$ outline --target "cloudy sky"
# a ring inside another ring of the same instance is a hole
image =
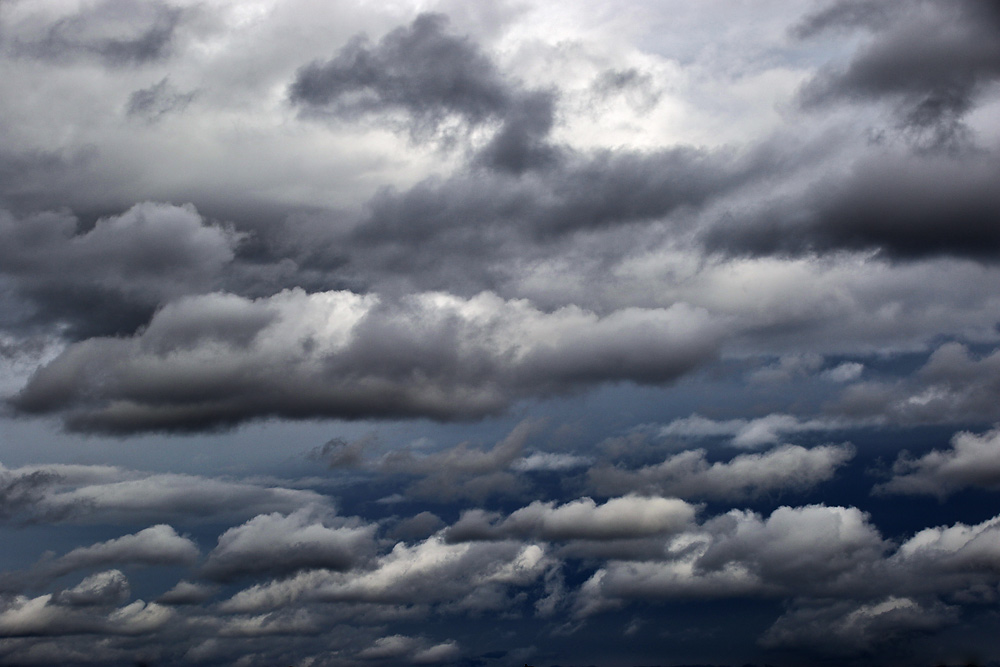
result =
[[[0,665],[457,665],[934,665],[1000,662],[1000,13],[993,0],[575,0],[392,0],[0,0]]]

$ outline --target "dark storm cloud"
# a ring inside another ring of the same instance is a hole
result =
[[[101,2],[84,4],[76,13],[60,16],[48,15],[46,9],[22,18],[20,23],[3,26],[8,38],[1,44],[16,55],[62,62],[83,57],[96,58],[111,66],[139,65],[164,59],[170,52],[176,31],[183,18],[185,10],[167,3],[132,0],[105,0]]]
[[[448,18],[440,14],[420,14],[410,26],[393,30],[374,46],[364,37],[355,37],[332,59],[326,62],[316,61],[300,69],[289,89],[290,100],[312,112],[346,118],[355,118],[366,114],[402,111],[410,117],[409,131],[416,137],[439,131],[451,120],[458,119],[469,128],[489,123],[499,125],[495,135],[479,156],[479,162],[487,166],[517,173],[555,160],[556,152],[544,142],[554,122],[554,98],[551,92],[525,90],[504,77],[489,57],[470,39],[448,33]]]
[[[799,27],[799,34],[805,37],[836,26],[866,25],[875,30],[874,39],[859,52],[845,69],[824,71],[804,88],[804,99],[809,106],[823,105],[834,99],[886,99],[897,104],[898,123],[921,148],[961,148],[966,139],[963,118],[977,103],[980,94],[1000,77],[1000,12],[994,3],[975,0],[925,0],[920,2],[891,4],[886,7],[869,2],[839,2],[805,20]]]
[[[131,338],[95,338],[69,346],[56,360],[39,370],[10,404],[26,414],[63,413],[69,429],[119,434],[155,430],[198,430],[224,427],[261,417],[400,418],[422,416],[443,420],[468,419],[501,412],[521,398],[559,394],[608,382],[668,383],[715,357],[725,329],[705,312],[678,303],[669,308],[625,309],[602,317],[575,307],[544,313],[524,301],[505,301],[487,292],[468,300],[437,293],[417,295],[395,302],[345,292],[309,293],[293,290],[253,301],[221,293],[177,300],[160,310],[142,332]]]
[[[205,221],[193,207],[148,203],[137,204],[123,214],[99,219],[90,230],[81,230],[79,220],[65,212],[41,213],[19,218],[0,210],[0,274],[9,278],[16,294],[25,304],[22,325],[61,323],[68,327],[67,336],[76,337],[130,332],[147,321],[153,310],[168,298],[190,292],[208,291],[218,280],[223,268],[232,260],[241,235],[230,229]]]
[[[763,202],[708,227],[701,236],[709,249],[732,253],[794,255],[813,253],[823,254],[840,250],[872,250],[894,259],[910,259],[939,256],[966,257],[994,263],[1000,254],[1000,193],[994,185],[1000,164],[995,156],[977,154],[960,160],[944,156],[907,156],[878,153],[856,163],[847,174],[830,176],[799,194]]]

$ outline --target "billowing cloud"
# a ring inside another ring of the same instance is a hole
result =
[[[80,220],[63,212],[42,213],[19,219],[0,209],[0,274],[12,280],[17,295],[26,302],[23,324],[55,320],[69,327],[71,336],[129,333],[146,322],[156,307],[174,296],[211,290],[226,264],[232,260],[241,235],[230,229],[206,221],[191,205],[179,206],[146,202],[136,205],[120,215],[100,218],[90,230],[80,231]]]
[[[500,540],[514,537],[548,541],[593,540],[600,541],[647,537],[654,535],[666,535],[682,530],[695,516],[695,507],[677,498],[649,497],[631,495],[611,499],[599,505],[588,497],[558,506],[552,502],[536,501],[498,521],[490,522],[491,517],[475,511],[466,512],[446,533],[448,540],[454,542],[470,540]]]
[[[921,604],[918,600],[890,596],[882,601],[860,604],[841,602],[824,605],[801,605],[781,616],[760,639],[761,644],[770,648],[796,648],[818,653],[830,653],[849,656],[870,652],[885,644],[909,638],[912,634],[931,632],[958,622],[957,609],[939,603]]]
[[[508,589],[527,586],[536,582],[555,564],[539,545],[510,542],[448,544],[438,535],[411,546],[400,542],[387,554],[377,559],[370,568],[340,573],[327,570],[309,570],[289,578],[248,587],[220,605],[227,612],[250,612],[283,607],[299,601],[328,602],[362,602],[385,605],[406,604],[445,604],[454,611],[473,610],[497,610],[506,606]]]
[[[417,136],[440,130],[451,119],[472,127],[492,122],[500,125],[493,139],[482,149],[479,160],[489,166],[515,172],[552,161],[557,153],[544,140],[554,124],[554,101],[551,92],[524,90],[504,78],[495,65],[470,39],[448,34],[448,17],[441,14],[420,14],[409,27],[395,29],[373,46],[362,36],[355,37],[331,61],[310,63],[298,71],[289,91],[291,101],[315,113],[350,118],[370,113],[384,114],[396,111],[406,112],[411,133]]]
[[[826,595],[845,586],[856,586],[871,564],[877,561],[888,546],[864,514],[855,508],[812,506],[794,508],[780,507],[765,519],[751,512],[735,510],[706,522],[703,529],[674,537],[660,560],[614,561],[597,570],[581,588],[577,601],[577,612],[584,615],[616,606],[629,599],[729,597],[752,595],[778,595],[791,590]]]
[[[78,585],[70,589],[64,590],[55,596],[54,601],[59,604],[74,606],[111,606],[122,603],[130,597],[130,587],[127,579],[121,571],[116,569],[97,573],[87,577]]]
[[[621,493],[631,491],[647,493],[653,492],[693,499],[739,499],[786,491],[806,490],[833,477],[837,469],[853,458],[855,451],[851,445],[825,445],[808,449],[797,445],[783,445],[762,453],[739,455],[728,461],[709,462],[704,449],[690,450],[669,457],[661,463],[632,470],[610,465],[597,466],[588,471],[589,483],[601,494]]]
[[[997,400],[1000,392],[1000,349],[977,357],[962,343],[946,343],[935,350],[916,373],[897,382],[862,382],[848,387],[832,406],[832,410],[853,418],[879,419],[893,423],[912,424],[930,423],[993,422],[1000,418],[1000,404]]]
[[[77,548],[58,558],[41,564],[39,570],[49,576],[58,576],[79,569],[112,565],[136,564],[141,565],[191,565],[200,557],[200,550],[193,541],[180,535],[169,525],[162,524],[141,530],[136,534],[127,535],[89,546]]]
[[[99,523],[110,521],[128,521],[185,520],[199,516],[207,520],[223,517],[252,517],[259,513],[280,512],[290,513],[307,506],[328,504],[328,499],[314,491],[280,487],[264,483],[244,482],[182,474],[158,474],[130,470],[114,466],[51,464],[8,469],[0,467],[0,497],[3,501],[0,516],[26,523],[52,522]]]
[[[16,37],[5,42],[6,50],[16,56],[39,58],[45,60],[66,61],[84,57],[97,59],[110,66],[140,65],[160,60],[169,55],[175,33],[185,13],[183,8],[167,2],[140,2],[133,0],[104,0],[83,5],[75,12],[60,12],[61,7],[32,5],[13,8],[7,17],[8,27]]]
[[[630,308],[603,316],[572,307],[545,314],[523,300],[505,301],[487,292],[469,300],[430,292],[395,303],[346,292],[308,293],[293,289],[265,299],[249,300],[225,293],[183,298],[161,309],[143,331],[130,338],[95,338],[73,345],[37,373],[11,403],[25,413],[63,413],[68,429],[119,434],[142,431],[212,429],[262,417],[309,418],[431,417],[442,420],[472,418],[502,412],[517,399],[563,393],[604,382],[668,383],[715,356],[723,330],[707,313],[682,304],[652,309]]]
[[[229,580],[242,576],[264,573],[279,574],[294,572],[301,569],[318,568],[333,570],[346,570],[374,552],[374,525],[356,525],[340,520],[338,525],[327,525],[331,518],[317,515],[316,508],[305,508],[287,516],[275,513],[257,516],[243,524],[228,530],[219,537],[218,546],[209,554],[201,573],[210,579]]]
[[[893,464],[893,477],[887,482],[878,486],[877,490],[884,493],[915,494],[930,494],[942,497],[964,488],[975,487],[995,488],[1000,485],[1000,430],[993,430],[979,436],[966,432],[958,433],[952,438],[950,450],[934,450],[918,458],[903,455]]]
[[[735,447],[753,448],[780,443],[785,436],[800,433],[832,431],[847,427],[851,423],[832,419],[801,419],[792,415],[776,413],[753,419],[711,420],[696,414],[673,421],[660,429],[660,436],[698,439],[725,436],[732,436],[731,443]]]
[[[845,69],[831,69],[821,73],[806,86],[804,98],[811,105],[827,104],[832,99],[888,99],[898,105],[899,124],[916,136],[922,146],[935,148],[959,146],[966,129],[961,120],[979,100],[985,88],[1000,78],[1000,49],[996,45],[1000,30],[1000,14],[993,5],[967,0],[957,2],[925,1],[905,6],[875,7],[876,2],[841,0],[804,20],[797,32],[806,37],[831,28],[862,25],[875,32],[876,38],[860,50]],[[950,26],[947,30],[931,30],[943,24]]]

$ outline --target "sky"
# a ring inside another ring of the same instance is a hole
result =
[[[0,0],[0,665],[465,666],[1000,665],[1000,4],[991,0],[573,0],[338,0]]]

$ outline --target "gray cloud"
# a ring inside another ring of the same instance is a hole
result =
[[[441,294],[416,295],[395,303],[344,292],[307,294],[297,289],[254,301],[219,293],[177,300],[158,312],[144,330],[132,338],[96,338],[75,344],[35,374],[11,404],[26,414],[64,413],[68,429],[119,434],[142,431],[212,429],[266,416],[364,418],[425,416],[442,420],[470,418],[499,413],[521,398],[558,394],[607,382],[667,383],[715,356],[723,330],[705,312],[679,304],[666,308],[624,310],[601,317],[574,307],[545,314],[524,301],[505,301],[488,293],[466,300]]]
[[[598,506],[591,498],[583,498],[558,506],[553,502],[536,501],[500,520],[476,510],[466,512],[445,534],[448,540],[454,542],[473,540],[500,540],[515,537],[551,541],[585,540],[606,541],[648,537],[654,535],[668,535],[684,529],[694,519],[695,507],[676,498],[629,496],[611,499]]]
[[[524,545],[511,542],[447,544],[438,535],[411,546],[398,542],[389,553],[378,558],[370,568],[337,573],[327,570],[309,570],[292,577],[246,588],[219,606],[223,611],[247,613],[284,607],[297,601],[346,602],[364,602],[383,605],[415,603],[445,605],[452,613],[503,609],[508,604],[507,591],[531,585],[540,580],[546,571],[556,565],[538,545]]]
[[[783,445],[762,453],[740,455],[728,461],[709,462],[703,449],[686,451],[669,457],[662,463],[633,470],[607,465],[596,466],[587,473],[590,485],[600,494],[612,494],[634,491],[646,493],[654,492],[686,498],[705,499],[740,499],[785,492],[806,490],[832,478],[837,470],[854,456],[855,450],[851,445],[826,445],[808,449],[795,445]]]
[[[305,508],[289,515],[273,514],[257,516],[240,526],[230,528],[219,537],[218,545],[209,555],[200,573],[207,578],[224,581],[257,574],[283,574],[311,568],[323,568],[331,570],[347,570],[374,552],[374,525],[361,525],[327,516],[317,516],[317,508]]]
[[[136,564],[143,565],[191,565],[199,558],[200,552],[196,544],[189,539],[181,536],[169,525],[162,524],[144,529],[136,533],[89,546],[77,548],[53,560],[44,562],[39,565],[39,571],[48,576],[56,577],[79,569],[112,565]]]
[[[796,254],[823,253],[839,250],[876,250],[891,258],[906,259],[946,255],[994,261],[1000,248],[1000,236],[994,223],[1000,207],[1000,197],[992,185],[998,164],[994,154],[977,154],[961,160],[939,155],[915,156],[879,153],[858,161],[845,175],[826,175],[802,193],[759,203],[738,217],[725,218],[707,228],[701,236],[709,249],[752,254]]]
[[[897,101],[899,122],[923,146],[933,148],[961,146],[965,129],[962,119],[974,106],[986,86],[1000,77],[1000,14],[992,4],[967,0],[956,2],[932,0],[877,9],[870,2],[839,2],[805,21],[799,34],[808,34],[836,25],[866,24],[877,31],[877,38],[859,52],[845,69],[824,72],[806,86],[804,96],[809,105],[820,105],[836,98],[888,98]]]
[[[203,219],[193,207],[148,203],[137,204],[123,214],[99,219],[93,228],[81,231],[79,220],[65,213],[44,213],[20,219],[0,211],[0,271],[12,280],[17,294],[27,303],[26,322],[62,323],[69,326],[68,335],[77,337],[130,332],[146,322],[155,308],[167,299],[185,293],[211,291],[225,265],[232,261],[241,234]]]
[[[554,101],[552,92],[528,91],[505,79],[491,60],[469,39],[447,33],[448,18],[440,14],[420,14],[410,26],[393,30],[373,47],[365,37],[355,37],[329,62],[316,61],[300,69],[289,89],[289,100],[311,112],[348,118],[400,110],[409,115],[409,130],[416,137],[441,130],[453,118],[471,127],[491,123],[500,125],[495,135],[479,154],[478,161],[483,165],[517,173],[555,160],[556,152],[545,140],[554,123]]]
[[[812,653],[852,656],[871,652],[893,642],[912,639],[913,634],[929,633],[959,622],[958,609],[934,601],[922,603],[911,598],[890,596],[880,601],[859,604],[850,602],[800,604],[780,617],[759,640],[767,648],[804,649]]]
[[[84,57],[95,58],[111,66],[140,65],[161,60],[170,54],[177,29],[185,15],[185,10],[165,2],[141,2],[137,0],[105,0],[85,5],[75,13],[60,15],[49,14],[52,8],[46,8],[24,17],[17,23],[4,26],[8,36],[5,46],[16,55],[55,61],[66,61]]]
[[[163,116],[169,113],[182,111],[196,96],[195,92],[183,93],[176,90],[170,83],[166,76],[158,82],[147,88],[136,90],[129,96],[126,108],[126,115],[142,117],[150,121],[158,120]]]
[[[895,382],[863,382],[848,386],[839,398],[828,407],[830,411],[854,418],[875,419],[890,423],[907,424],[996,422],[1000,417],[997,398],[1000,394],[1000,349],[977,359],[964,344],[947,342],[934,351],[923,366],[911,376]]]
[[[904,494],[930,494],[943,498],[951,493],[970,487],[995,488],[1000,487],[1000,430],[993,430],[979,436],[968,432],[957,433],[951,440],[952,448],[947,450],[933,450],[921,457],[915,459],[903,452],[893,465],[893,478],[875,488],[876,492]]]
[[[188,520],[198,517],[208,520],[236,517],[249,518],[261,513],[280,512],[290,514],[302,507],[328,505],[328,498],[313,491],[285,488],[271,484],[178,474],[156,474],[110,466],[52,464],[15,468],[0,468],[0,497],[6,499],[2,509],[7,518],[26,523],[61,523],[92,524],[118,521],[137,522]]]
[[[113,606],[123,603],[129,598],[131,593],[128,581],[124,574],[118,569],[96,573],[87,577],[75,587],[60,592],[51,599],[56,604],[71,606]]]

